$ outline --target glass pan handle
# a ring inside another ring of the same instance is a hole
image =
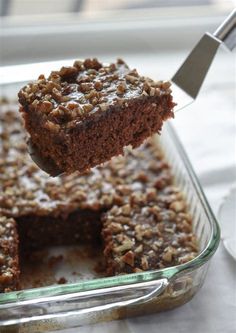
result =
[[[150,301],[161,294],[169,284],[168,278],[160,279],[129,284],[121,286],[110,287],[94,290],[78,292],[65,295],[58,295],[53,297],[34,300],[32,304],[32,300],[20,302],[14,306],[1,305],[1,312],[0,325],[5,327],[13,325],[24,324],[30,323],[31,326],[43,321],[52,322],[59,327],[66,327],[68,320],[74,321],[79,325],[85,322],[90,322],[89,318],[98,316],[102,317],[114,313],[114,311],[128,306],[141,304]]]

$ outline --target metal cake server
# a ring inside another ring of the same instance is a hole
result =
[[[173,95],[178,104],[174,110],[177,111],[185,107],[191,103],[196,99],[202,85],[213,60],[220,45],[222,44],[231,52],[236,45],[236,8],[231,13],[217,29],[213,34],[206,32],[190,53],[179,69],[177,71],[171,80],[172,84]]]

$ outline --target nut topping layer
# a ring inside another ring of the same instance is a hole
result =
[[[19,92],[19,97],[22,104],[26,104],[44,114],[44,118],[48,120],[47,126],[58,128],[54,125],[62,125],[68,127],[73,124],[73,120],[79,121],[98,111],[104,112],[112,105],[124,106],[127,100],[144,96],[158,96],[172,93],[170,87],[171,83],[168,81],[156,81],[139,75],[136,69],[130,70],[123,60],[119,59],[114,63],[107,65],[102,64],[96,59],[87,59],[83,61],[75,61],[72,67],[63,67],[58,71],[53,71],[47,79],[41,74],[37,81],[26,86]]]

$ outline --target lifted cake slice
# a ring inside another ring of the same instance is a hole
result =
[[[52,72],[47,80],[42,74],[37,81],[29,84],[20,90],[19,99],[26,128],[30,135],[31,144],[44,161],[50,161],[55,167],[56,171],[53,175],[65,172],[70,173],[76,171],[83,172],[110,159],[115,156],[123,153],[123,148],[128,145],[135,147],[139,146],[144,139],[155,133],[159,133],[165,120],[174,116],[173,111],[174,104],[171,95],[170,82],[154,81],[152,79],[140,76],[136,70],[130,70],[126,64],[120,59],[109,65],[103,65],[96,59],[87,59],[83,61],[76,61],[72,67],[64,67],[59,71]],[[41,162],[40,167],[44,168]],[[50,169],[49,173],[53,174]]]

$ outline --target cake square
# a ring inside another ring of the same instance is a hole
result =
[[[175,104],[172,97],[169,81],[156,81],[138,74],[137,70],[130,70],[124,61],[120,59],[109,65],[104,65],[96,59],[87,59],[83,61],[76,61],[72,67],[64,67],[57,71],[53,71],[47,79],[42,74],[36,82],[30,83],[21,89],[18,95],[21,106],[20,110],[25,121],[25,126],[29,134],[32,147],[43,160],[50,161],[55,168],[55,174],[52,170],[40,165],[46,171],[53,175],[60,174],[64,172],[68,174],[77,171],[81,173],[109,160],[114,156],[122,154],[124,147],[130,145],[134,148],[139,146],[144,140],[155,133],[160,133],[164,121],[169,118],[174,117],[173,108]]]

